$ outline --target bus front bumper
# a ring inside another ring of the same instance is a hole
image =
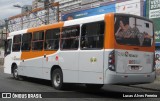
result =
[[[105,76],[104,84],[137,84],[150,83],[154,81],[156,77],[156,76],[155,72],[143,74],[125,74],[113,72],[110,72],[106,73],[106,78]]]

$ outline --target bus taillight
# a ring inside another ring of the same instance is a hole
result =
[[[109,70],[114,71],[115,71],[115,51],[114,50],[110,52],[108,62]]]

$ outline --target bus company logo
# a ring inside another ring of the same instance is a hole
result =
[[[11,93],[2,93],[2,98],[11,98]]]
[[[127,51],[125,52],[118,52],[118,56],[127,57],[138,57],[138,55],[136,54],[132,54]]]
[[[125,55],[127,58],[129,54],[126,50]]]
[[[127,57],[128,57],[129,53],[130,52],[125,51],[127,52],[118,52],[118,56]]]
[[[2,93],[2,98],[6,99],[15,98],[23,99],[24,98],[30,98],[37,99],[42,98],[42,94],[34,93]]]

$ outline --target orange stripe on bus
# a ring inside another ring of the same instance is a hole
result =
[[[113,36],[114,30],[113,32],[114,26],[114,14],[112,13],[110,14],[106,14],[105,17],[105,26],[106,24],[105,29],[105,37],[104,41],[105,39],[104,44],[104,48],[107,49],[113,49],[114,47],[114,34]]]
[[[22,52],[21,59],[22,60],[35,58],[40,57],[46,55],[54,54],[56,51],[46,51],[44,50],[40,51],[36,50],[32,50],[30,51],[26,51]],[[39,31],[44,31],[50,29],[58,28],[62,28],[64,24],[63,22],[60,22],[56,24],[44,25],[39,27],[33,28],[28,29],[27,33],[31,33]]]
[[[22,52],[21,59],[22,60],[30,59],[35,58],[36,58],[46,55],[50,55],[56,53],[58,51],[47,51],[41,50],[43,51],[27,51],[29,52],[25,51],[27,52]]]
[[[60,28],[64,26],[64,22],[59,22],[59,23],[47,25],[43,25],[39,27],[31,28],[29,28],[27,32],[32,32],[30,33],[35,32],[45,30],[57,28]]]
[[[146,47],[140,46],[142,47],[138,46],[132,46],[124,45],[120,45],[116,43],[115,44],[115,49],[128,50],[142,51],[147,52],[154,52],[155,51],[154,42],[153,45],[150,47]]]

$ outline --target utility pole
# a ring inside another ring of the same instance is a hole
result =
[[[47,15],[47,23],[48,25],[50,21],[49,20],[49,14],[50,16],[49,12],[49,8],[53,7],[54,6],[55,7],[56,5],[57,9],[56,12],[58,13],[56,14],[57,16],[56,15],[57,21],[58,23],[60,21],[59,16],[59,2],[53,2],[56,0],[45,0],[44,3],[44,7],[47,12],[46,17]]]
[[[8,28],[8,21],[10,20],[6,19],[5,20],[5,24],[6,30],[5,35],[6,33],[6,40],[7,40]]]
[[[59,2],[57,2],[57,18],[58,16],[57,20],[59,23],[60,19],[59,16],[60,18],[59,6]]]
[[[44,7],[46,11],[46,17],[45,15],[46,23],[47,24],[49,24],[49,7],[50,3],[49,0],[45,0],[44,3]]]

